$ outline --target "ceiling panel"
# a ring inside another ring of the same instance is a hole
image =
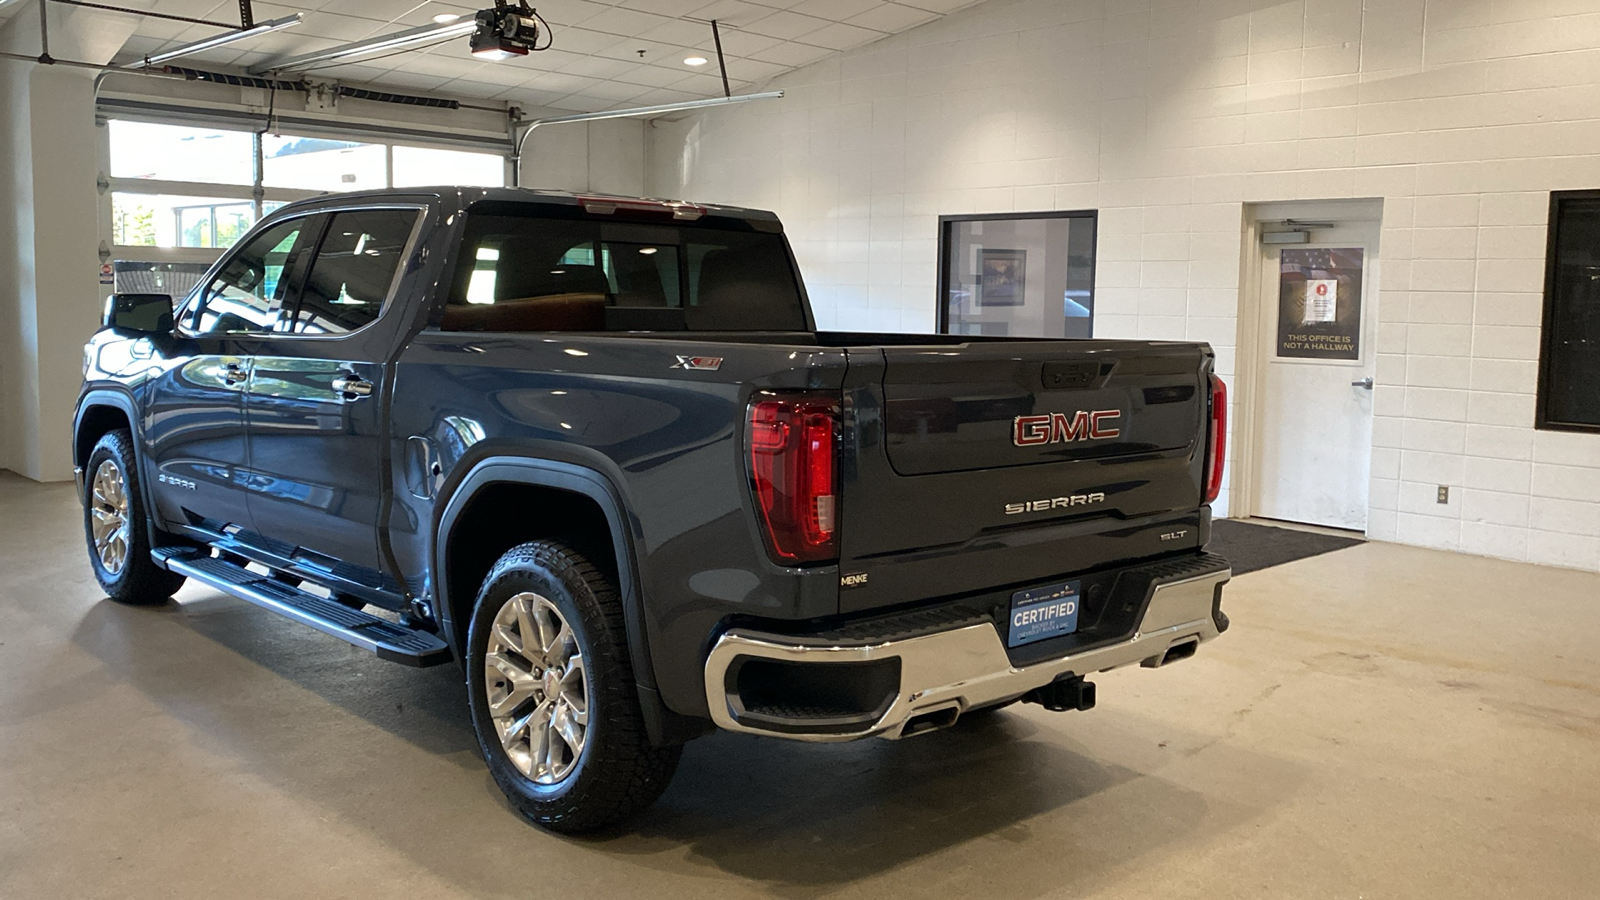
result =
[[[715,19],[727,26],[738,28],[786,7],[778,0],[716,0],[701,0],[701,4],[688,15],[693,19],[704,22]]]
[[[796,40],[829,24],[828,20],[804,15],[790,11],[777,11],[742,27],[756,34],[787,40]]]
[[[675,18],[680,18],[688,15],[705,4],[705,0],[624,0],[616,5],[626,8],[646,11]]]
[[[649,88],[659,88],[666,87],[682,78],[682,72],[659,66],[638,65],[626,72],[616,76],[613,80],[640,85]]]
[[[599,82],[578,93],[588,97],[599,99],[603,101],[603,105],[631,100],[650,90],[637,85],[626,84],[619,82]]]
[[[502,99],[522,105],[553,105],[562,109],[607,109],[721,95],[709,19],[720,24],[730,83],[736,91],[751,91],[789,70],[912,28],[972,4],[975,0],[540,0],[537,11],[552,25],[553,49],[500,63],[487,63],[469,56],[466,38],[449,39],[439,46],[394,51],[321,67],[307,74],[313,80],[357,82],[421,93],[438,91],[465,98]],[[307,18],[300,26],[180,60],[191,67],[242,68],[431,23],[436,15],[473,16],[475,0],[277,0],[253,5],[257,21],[303,10]],[[214,28],[145,17],[116,60],[129,61],[218,33]],[[153,0],[154,11],[232,22],[239,17],[234,0]],[[706,57],[713,62],[700,70],[684,65],[683,59],[692,54]],[[21,4],[0,2],[0,14]]]
[[[731,56],[742,57],[756,57],[764,51],[783,43],[781,39],[756,34],[741,30],[722,32],[722,41],[725,53]]]
[[[840,51],[865,44],[886,36],[886,34],[841,22],[833,22],[803,37],[807,44]]]
[[[565,51],[588,55],[618,44],[618,36],[578,27],[562,27],[559,31],[559,48]]]
[[[938,15],[916,7],[893,3],[882,3],[846,20],[847,23],[887,33],[897,33],[935,19]]]
[[[624,76],[640,68],[640,64],[594,56],[583,56],[573,62],[560,66],[559,71],[579,75],[609,80],[627,81],[631,83],[636,83]]]
[[[882,0],[808,0],[801,0],[788,8],[794,12],[834,21],[840,21],[860,13],[866,7],[881,5]]]
[[[583,22],[585,28],[621,36],[636,37],[656,28],[674,21],[672,18],[620,7],[613,7]]]
[[[806,65],[830,55],[835,51],[797,42],[784,42],[756,55],[761,61],[769,61],[782,67],[786,70]]]
[[[644,106],[662,105],[703,99],[703,95],[691,94],[669,89],[657,89],[638,96],[634,101],[637,105]]]
[[[943,15],[951,13],[975,4],[976,0],[898,0],[903,3]]]
[[[710,47],[714,42],[709,28],[704,23],[680,19],[675,19],[637,35],[639,39],[651,43],[663,43],[680,47],[694,47],[701,46]]]
[[[585,0],[548,0],[548,2],[542,2],[538,8],[540,15],[553,25],[577,25],[603,12],[615,4]]]

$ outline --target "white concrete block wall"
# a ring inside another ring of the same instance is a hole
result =
[[[636,196],[644,193],[643,122],[623,119],[547,126],[535,130],[524,145],[521,163],[521,184],[526,187],[556,190],[587,191]]]
[[[1099,208],[1096,330],[1101,336],[1200,339],[1214,344],[1225,379],[1235,373],[1242,215],[1251,202],[1356,197],[1384,198],[1370,533],[1374,538],[1600,571],[1600,435],[1537,432],[1532,428],[1549,190],[1600,187],[1600,0],[991,0],[962,13],[781,77],[785,100],[723,109],[647,129],[647,188],[654,194],[771,207],[787,220],[823,327],[924,332],[934,328],[938,214]],[[1447,506],[1434,501],[1440,483],[1454,487]]]

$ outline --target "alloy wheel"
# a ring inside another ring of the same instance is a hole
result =
[[[111,576],[119,575],[127,561],[129,542],[129,498],[124,474],[114,459],[104,459],[96,469],[91,486],[92,494],[90,506],[91,532],[96,553],[103,569]]]
[[[555,785],[569,776],[577,766],[588,737],[590,688],[585,662],[573,630],[555,604],[537,593],[521,592],[509,598],[495,616],[486,649],[484,673],[489,711],[502,746],[515,768],[538,784]]]

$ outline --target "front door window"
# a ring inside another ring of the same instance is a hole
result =
[[[307,218],[298,218],[282,222],[265,230],[227,258],[218,274],[204,290],[189,324],[189,332],[196,335],[265,333],[273,329],[288,289],[288,271],[297,249],[301,244]]]

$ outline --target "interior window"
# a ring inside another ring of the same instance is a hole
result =
[[[337,335],[358,330],[376,319],[390,293],[420,211],[413,209],[385,209],[340,212],[333,214],[303,287],[294,326],[295,333]]]
[[[1555,192],[1549,226],[1550,254],[1546,287],[1536,428],[1600,432],[1600,191]]]
[[[298,218],[279,223],[262,232],[226,259],[219,273],[205,289],[190,329],[198,334],[271,332],[275,324],[288,286],[287,269],[308,218]]]
[[[554,220],[535,216],[473,214],[469,219],[464,254],[440,328],[453,331],[804,330],[806,316],[783,235],[698,225],[666,225]]]

